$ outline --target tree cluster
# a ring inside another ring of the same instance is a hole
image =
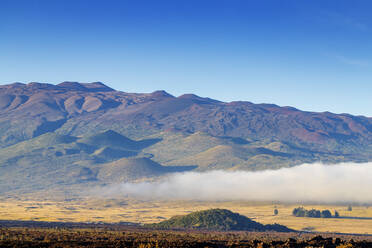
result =
[[[320,218],[338,218],[339,216],[339,214],[336,210],[333,216],[329,210],[322,210],[322,211],[314,209],[308,210],[302,207],[298,207],[293,210],[292,214],[297,217],[301,217]]]

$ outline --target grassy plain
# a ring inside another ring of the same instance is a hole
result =
[[[84,199],[65,201],[40,201],[13,199],[0,199],[0,220],[25,220],[46,221],[79,222],[124,222],[151,223],[158,222],[176,215],[182,215],[195,211],[213,208],[224,208],[237,212],[263,224],[269,224],[276,223],[284,225],[296,230],[306,230],[324,232],[359,233],[364,234],[372,234],[372,207],[360,206],[353,206],[352,211],[347,211],[347,206],[339,205],[302,205],[308,209],[314,208],[320,210],[329,209],[332,213],[336,209],[340,214],[341,218],[330,218],[332,219],[293,217],[292,212],[293,208],[298,207],[298,204],[279,204],[235,201],[227,202],[177,201],[142,201],[131,199]],[[275,205],[280,213],[275,216],[273,212]]]

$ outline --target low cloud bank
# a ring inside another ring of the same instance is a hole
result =
[[[345,202],[372,203],[372,163],[357,164],[353,163],[344,163],[339,165],[306,164],[290,168],[285,168],[277,170],[271,170],[255,172],[239,171],[230,172],[226,171],[196,172],[192,172],[172,174],[156,182],[126,183],[109,187],[104,189],[105,193],[109,195],[118,194],[146,199],[170,199],[174,200],[178,199],[195,200],[243,200],[266,201],[297,202],[311,202],[340,203]]]

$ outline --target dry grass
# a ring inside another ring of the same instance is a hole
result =
[[[5,220],[26,220],[80,222],[134,222],[147,223],[158,222],[176,215],[180,215],[189,213],[193,211],[215,208],[225,208],[242,214],[264,224],[277,223],[284,225],[297,230],[302,230],[306,229],[315,231],[328,232],[357,233],[364,233],[372,234],[372,209],[364,206],[354,206],[351,212],[347,211],[347,206],[307,205],[303,206],[308,209],[313,208],[321,210],[328,209],[332,211],[337,210],[341,216],[357,217],[358,218],[342,219],[344,218],[334,219],[300,218],[291,215],[292,210],[299,205],[290,205],[265,203],[243,202],[206,202],[184,201],[156,201],[146,202],[130,199],[111,200],[109,199],[88,199],[76,201],[50,201],[14,200],[6,199],[8,200],[0,200],[0,219]],[[273,215],[274,205],[279,211],[278,216]]]

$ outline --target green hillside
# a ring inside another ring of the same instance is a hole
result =
[[[49,132],[34,138],[0,149],[0,193],[16,190],[20,192],[30,192],[53,187],[65,187],[75,185],[86,186],[87,183],[97,185],[111,183],[125,182],[140,179],[152,179],[169,173],[192,170],[203,171],[220,169],[225,170],[248,170],[252,171],[292,166],[306,162],[310,163],[314,161],[337,162],[345,160],[344,155],[324,153],[303,149],[274,140],[251,140],[228,137],[220,137],[201,132],[187,133],[169,131],[151,135],[139,140],[134,140],[112,130],[108,130],[94,134],[79,136],[64,135],[53,132]]]
[[[141,178],[149,178],[159,176],[168,173],[189,170],[196,167],[179,167],[163,166],[155,162],[148,158],[142,158],[145,156],[151,157],[151,155],[143,153],[141,149],[158,141],[155,139],[145,139],[137,141],[128,138],[116,132],[109,130],[93,135],[78,137],[56,134],[58,133],[47,133],[29,140],[24,141],[8,147],[0,149],[0,193],[10,192],[15,190],[20,193],[24,193],[57,187],[67,187],[73,185],[80,185],[84,187],[86,183],[98,185],[103,183],[124,182],[134,180]]]
[[[225,209],[211,209],[207,210],[194,212],[184,216],[176,216],[162,222],[148,225],[150,227],[162,229],[198,229],[220,231],[266,231],[289,232],[294,231],[284,226],[276,224],[272,225],[264,225],[254,221],[242,215],[230,211]]]
[[[152,155],[153,160],[166,165],[176,165],[180,166],[187,165],[193,165],[198,166],[197,171],[204,171],[220,169],[225,170],[248,170],[252,171],[268,169],[275,169],[297,165],[304,163],[311,163],[317,161],[321,161],[329,163],[335,163],[345,161],[345,156],[335,153],[330,154],[322,151],[317,151],[305,149],[283,143],[274,139],[262,140],[250,140],[239,138],[213,136],[206,133],[199,132],[191,134],[169,131],[146,137],[149,138],[159,138],[159,142],[144,149],[143,152]],[[356,157],[350,156],[348,159],[359,161]]]

